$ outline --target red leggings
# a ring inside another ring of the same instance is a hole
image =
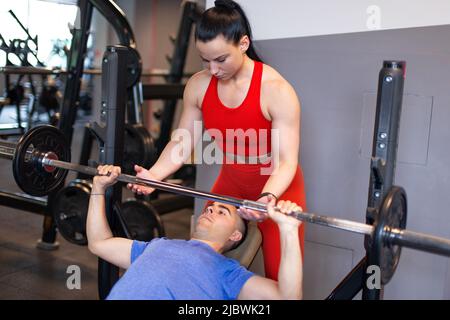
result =
[[[261,165],[257,165],[223,164],[220,172],[211,191],[215,193],[243,199],[253,200],[257,199],[270,175],[260,175]],[[263,240],[262,244],[264,259],[265,274],[269,279],[277,280],[280,261],[281,256],[280,251],[280,243],[278,226],[272,220],[268,219],[263,222],[257,224],[262,234]],[[302,171],[299,166],[290,185],[283,195],[278,200],[289,200],[296,203],[306,211],[306,198]],[[303,256],[304,248],[304,224],[301,224],[299,231],[299,236],[302,254]]]

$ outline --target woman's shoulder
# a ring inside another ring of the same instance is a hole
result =
[[[206,88],[209,84],[212,76],[211,76],[210,72],[206,69],[205,69],[198,72],[191,76],[187,83],[187,86],[195,87],[197,90],[202,87]]]
[[[262,91],[271,92],[288,92],[294,90],[290,83],[274,68],[266,64],[263,64],[263,71],[261,87],[262,85]]]
[[[204,70],[200,71],[191,76],[186,84],[185,93],[185,98],[195,99],[197,102],[202,101],[210,82],[212,77],[208,70]]]

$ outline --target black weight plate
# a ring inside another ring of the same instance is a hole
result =
[[[79,245],[87,245],[86,226],[87,214],[91,189],[91,184],[82,180],[74,180],[69,183],[69,185],[58,191],[53,200],[52,207],[52,213],[59,232],[69,242]]]
[[[134,125],[135,129],[139,132],[139,135],[143,138],[144,144],[143,142],[145,156],[144,159],[144,163],[145,167],[149,167],[152,166],[157,159],[157,154],[155,145],[153,139],[148,131],[143,125],[139,124]]]
[[[73,179],[68,185],[72,186],[75,185],[81,185],[87,187],[90,191],[92,188],[92,182],[91,180],[79,179]]]
[[[135,175],[134,166],[136,164],[146,168],[150,167],[156,159],[156,153],[153,140],[146,128],[139,124],[126,124],[124,136],[124,150],[122,168],[123,173]]]
[[[18,185],[24,192],[33,196],[42,196],[47,195],[58,188],[64,182],[67,175],[67,171],[62,169],[56,169],[51,172],[46,171],[42,166],[39,158],[44,154],[48,152],[52,152],[57,156],[58,160],[69,162],[71,157],[70,146],[62,132],[58,129],[49,125],[42,125],[31,129],[21,137],[17,145],[12,163],[13,167],[13,173],[15,180]]]
[[[138,51],[136,49],[129,47],[129,51],[127,65],[127,88],[129,88],[133,86],[139,81],[142,71],[142,61]]]
[[[151,204],[145,201],[132,199],[124,202],[121,206],[121,214],[131,234],[132,239],[143,241],[149,241],[156,237],[161,237],[165,236],[164,226],[158,213]]]
[[[402,229],[406,228],[407,216],[407,199],[405,190],[402,188],[394,185],[389,191],[383,201],[375,226],[372,245],[372,251],[369,256],[371,257],[371,264],[378,265],[381,270],[381,281],[382,285],[387,284],[393,276],[398,265],[401,253],[401,247],[396,245],[391,245],[386,238],[389,232],[389,229],[396,228]]]

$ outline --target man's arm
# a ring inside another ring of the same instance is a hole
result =
[[[253,276],[245,283],[237,299],[243,300],[272,299],[272,300],[281,299],[285,300],[290,299],[302,299],[302,287],[303,269],[301,251],[298,233],[298,229],[300,222],[295,218],[284,215],[300,209],[296,204],[289,201],[279,201],[277,205],[283,212],[275,212],[272,205],[268,205],[268,211],[269,215],[278,225],[280,231],[281,253],[281,258],[278,276],[278,282],[259,276]]]
[[[114,237],[107,221],[105,209],[105,191],[108,186],[114,183],[116,178],[120,172],[120,168],[111,166],[103,166],[99,167],[99,174],[105,174],[109,171],[112,172],[111,176],[94,177],[93,187],[91,193],[88,211],[87,222],[86,228],[88,241],[88,247],[91,252],[104,260],[122,268],[127,269],[130,264],[131,250],[132,240],[124,238]]]

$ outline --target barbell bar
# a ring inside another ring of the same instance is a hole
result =
[[[256,201],[246,200],[216,194],[170,183],[161,181],[145,179],[126,174],[120,174],[116,179],[121,182],[152,187],[161,190],[192,197],[229,204],[237,207],[241,207],[267,213],[267,208],[265,204]],[[291,214],[300,220],[333,228],[340,229],[356,233],[370,235],[373,231],[373,226],[362,223],[305,212],[295,212]],[[37,164],[41,166],[45,171],[50,172],[55,168],[68,170],[91,176],[99,175],[96,168],[58,160],[57,155],[50,151],[45,153],[35,154],[32,150],[28,150],[29,157],[38,156]],[[13,159],[16,148],[15,143],[0,141],[0,157],[9,159]]]
[[[258,201],[245,200],[194,189],[161,181],[139,178],[131,175],[121,174],[117,178],[117,180],[124,183],[128,183],[151,187],[161,190],[192,197],[229,204],[237,207],[241,207],[267,213],[267,205]],[[397,245],[412,248],[446,256],[450,256],[450,240],[430,235],[387,226],[383,230],[385,241],[388,245]],[[300,211],[296,211],[289,214],[299,220],[328,227],[371,236],[374,231],[374,226],[359,222],[312,213]],[[53,159],[45,154],[42,159],[42,166],[46,166],[59,168],[94,176],[99,174],[96,168],[61,161]]]
[[[91,176],[99,175],[96,168],[60,160],[61,158],[70,158],[70,151],[63,135],[58,129],[49,125],[44,125],[30,129],[17,143],[5,141],[0,141],[0,157],[13,160],[13,169],[15,178],[22,190],[32,195],[39,196],[44,192],[49,193],[60,185],[64,183],[65,175],[67,171],[73,171]],[[145,179],[126,174],[119,174],[117,181],[146,186],[173,193],[207,200],[220,202],[262,212],[267,212],[266,204],[255,201],[236,198],[198,190],[188,187],[161,181]],[[448,239],[384,225],[382,232],[383,241],[385,246],[401,246],[446,256],[450,256],[450,240]],[[372,236],[375,230],[375,226],[359,222],[307,212],[297,211],[290,214],[299,220],[306,222],[360,234]],[[33,185],[28,185],[22,181],[18,181],[22,175],[30,177],[27,181]],[[51,190],[45,189],[47,180],[50,180]],[[57,183],[47,178],[48,174],[58,180]],[[45,185],[34,188],[43,180]]]

